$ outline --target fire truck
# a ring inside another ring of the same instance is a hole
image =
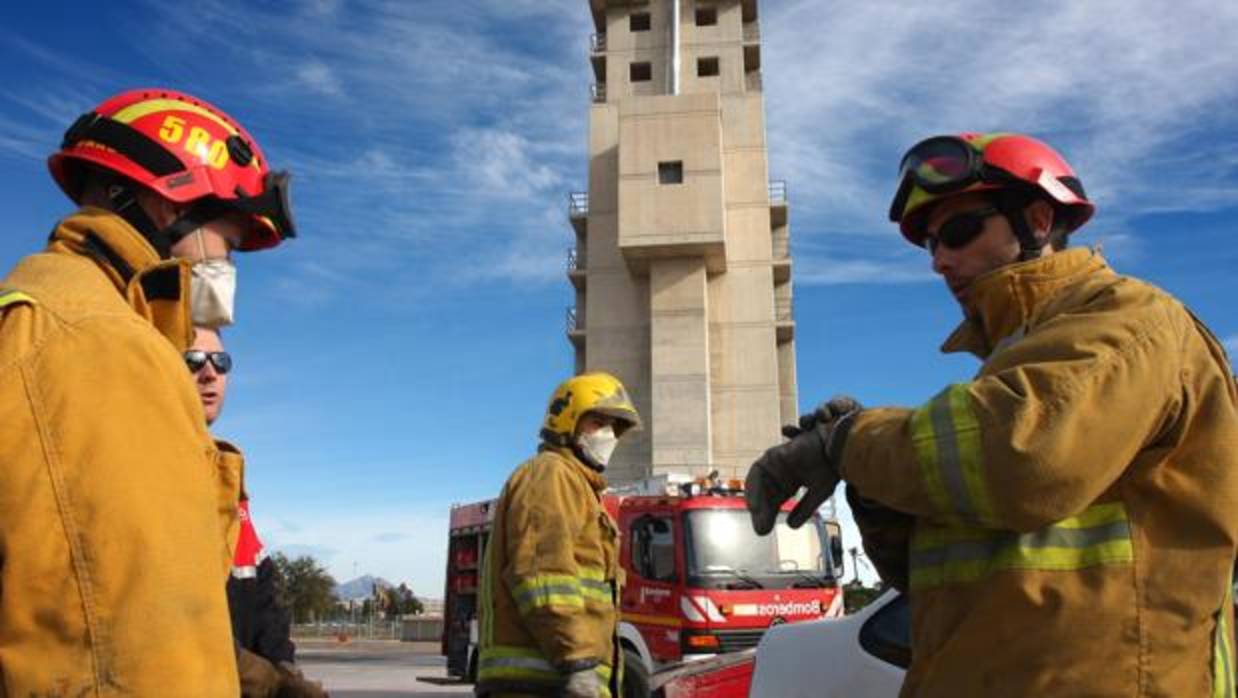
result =
[[[710,478],[686,481],[665,475],[607,491],[602,501],[622,532],[620,560],[627,577],[621,593],[620,642],[625,655],[625,695],[648,696],[651,674],[674,665],[755,647],[768,626],[841,616],[843,548],[836,519],[817,516],[797,530],[784,523],[792,504],[787,503],[772,534],[761,538],[753,532],[739,481],[721,483],[712,472]],[[451,507],[442,646],[450,675],[471,680],[475,679],[477,590],[495,499]]]

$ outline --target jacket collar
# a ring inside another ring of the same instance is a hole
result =
[[[190,309],[190,263],[185,260],[162,260],[151,245],[125,221],[114,213],[94,207],[85,207],[62,221],[52,232],[48,247],[49,252],[73,255],[93,260],[117,291],[122,295],[133,310],[146,319],[182,353],[192,342],[193,330]]]
[[[558,455],[573,465],[584,477],[594,491],[600,495],[608,487],[604,475],[583,463],[570,448],[549,445],[543,443],[541,450],[549,451]]]
[[[1080,278],[1109,268],[1097,250],[1074,248],[1033,260],[1007,265],[978,278],[970,288],[968,316],[954,331],[940,348],[943,353],[968,352],[984,359],[1004,344],[1019,338],[1052,297],[1062,289],[1073,284]]]

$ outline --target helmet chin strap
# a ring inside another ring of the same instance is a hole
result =
[[[1026,220],[1023,202],[1017,201],[1012,197],[1000,196],[995,205],[1009,223],[1020,245],[1020,253],[1018,261],[1027,261],[1041,257],[1044,244],[1035,234]]]
[[[107,186],[107,194],[113,211],[127,222],[154,246],[161,259],[171,259],[171,247],[189,234],[223,214],[227,210],[219,202],[209,199],[203,199],[193,204],[186,212],[164,228],[159,228],[138,202],[134,187],[130,184],[115,182]]]

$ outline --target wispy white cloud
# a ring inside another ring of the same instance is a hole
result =
[[[1238,117],[1230,106],[1238,99],[1238,54],[1231,47],[1238,30],[1238,5],[1195,0],[1167,4],[1148,0],[1057,1],[1024,5],[966,0],[948,3],[852,3],[792,0],[763,6],[764,67],[772,172],[790,180],[798,237],[824,235],[829,238],[896,234],[885,218],[897,160],[909,145],[928,135],[973,130],[1018,130],[1038,135],[1063,150],[1081,174],[1101,212],[1092,229],[1120,228],[1133,216],[1154,212],[1211,210],[1238,205],[1238,175],[1233,144],[1218,149],[1203,145],[1238,126]],[[820,281],[865,277],[861,265],[815,276]],[[875,263],[867,280],[879,280],[887,270]],[[814,277],[797,274],[797,281],[812,282]]]
[[[330,67],[319,61],[311,60],[296,67],[296,74],[300,83],[310,90],[325,95],[333,97],[340,97],[344,94],[340,81]]]
[[[856,283],[881,283],[892,284],[933,281],[939,278],[931,272],[926,258],[921,257],[918,264],[910,262],[891,262],[855,259],[848,260],[828,259],[798,260],[795,275],[796,282],[811,285],[822,285]]]
[[[1222,343],[1226,350],[1231,354],[1238,354],[1238,335],[1231,335],[1222,339]]]
[[[149,7],[163,21],[143,50],[172,63],[215,46],[230,71],[252,76],[230,96],[242,108],[251,103],[267,121],[250,124],[279,166],[283,157],[297,173],[297,204],[305,241],[289,248],[283,262],[303,271],[316,270],[313,281],[286,274],[275,291],[303,305],[330,299],[329,288],[367,283],[388,268],[418,269],[415,281],[427,286],[481,281],[539,282],[562,277],[562,249],[572,238],[561,203],[564,190],[582,186],[574,179],[585,170],[588,65],[584,48],[591,25],[587,5],[569,0],[516,3],[496,0],[464,5],[379,1],[361,3],[344,12],[330,3],[306,2],[290,10],[256,6],[243,9],[210,2],[192,9],[153,3]],[[203,25],[201,15],[218,19]]]

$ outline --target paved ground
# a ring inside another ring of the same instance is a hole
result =
[[[358,640],[342,643],[331,640],[305,639],[297,641],[297,660],[308,677],[322,682],[333,698],[397,698],[407,696],[422,696],[428,698],[443,698],[472,694],[472,687],[445,678],[444,658],[439,653],[439,643],[405,643],[393,641]]]

